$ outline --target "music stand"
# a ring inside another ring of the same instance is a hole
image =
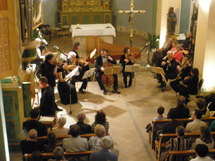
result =
[[[114,67],[109,67],[105,68],[104,74],[107,75],[119,74],[121,71],[121,67],[119,66],[112,66]]]
[[[168,83],[165,76],[166,75],[163,69],[164,68],[158,67],[151,67],[152,71],[153,72],[157,74],[160,74],[162,77],[162,79],[167,85]]]
[[[139,64],[135,64],[133,65],[125,65],[125,72],[129,72],[133,73],[141,71],[140,70],[140,65]],[[136,82],[136,78],[134,74],[134,79],[135,79],[134,84],[134,86]]]
[[[83,76],[82,79],[82,80],[85,79],[92,77],[94,75],[96,68],[92,68],[92,69],[86,71]]]

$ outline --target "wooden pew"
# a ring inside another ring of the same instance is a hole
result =
[[[81,137],[89,139],[91,136],[95,136],[95,134],[93,133],[89,133],[91,134],[86,134],[80,135]],[[57,139],[62,140],[66,138],[68,138],[72,135],[60,135],[62,136],[57,136]],[[47,136],[43,136],[41,137],[37,137],[37,140],[47,140]]]
[[[155,145],[156,159],[157,157],[159,161],[160,160],[161,152],[162,148],[165,148],[166,147],[166,143],[163,142],[164,139],[167,140],[171,139],[169,138],[174,138],[178,136],[175,134],[159,134],[159,141],[156,141]],[[200,137],[200,133],[185,133],[185,138],[194,138],[192,139]],[[215,132],[211,132],[211,134],[214,138],[215,135]]]
[[[155,137],[154,139],[155,133],[155,127],[158,126],[162,126],[162,125],[171,121],[173,120],[169,119],[164,119],[162,120],[153,120],[152,123],[152,131],[149,137],[151,137],[149,143],[151,143],[152,150],[153,149],[155,149],[155,143],[154,145]],[[176,120],[181,122],[185,125],[183,126],[186,126],[186,124],[194,120],[191,118],[187,118],[185,119],[176,119]],[[206,117],[201,119],[203,120],[201,121],[209,122],[213,122],[211,121],[215,120],[215,117]]]
[[[195,150],[187,150],[185,151],[170,151],[168,152],[169,156],[169,158],[176,156],[196,156],[196,154]],[[209,153],[212,154],[214,154],[215,153],[215,149],[209,149]]]
[[[79,156],[88,155],[88,156],[93,152],[95,151],[85,151],[83,152],[79,152],[65,153],[67,152],[64,153],[65,157]],[[50,159],[54,158],[54,153],[41,153],[42,157],[45,159]],[[25,154],[24,156],[26,160],[26,161],[30,161],[29,160],[32,154],[28,153],[30,154]]]

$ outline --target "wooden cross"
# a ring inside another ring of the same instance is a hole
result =
[[[133,44],[133,38],[134,28],[133,30],[134,26],[134,15],[140,13],[142,14],[146,12],[145,10],[134,10],[134,0],[130,0],[130,10],[119,10],[118,13],[121,14],[128,14],[129,16],[129,21],[130,37],[130,44],[131,48]]]

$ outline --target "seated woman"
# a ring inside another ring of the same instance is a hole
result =
[[[64,125],[65,125],[67,120],[66,119],[65,117],[60,117],[58,120],[58,126],[53,128],[52,131],[54,133],[56,133],[54,134],[58,136],[61,135],[68,135],[69,131],[69,129],[64,127]]]
[[[171,138],[166,144],[166,151],[162,153],[161,158],[162,161],[188,161],[189,159],[185,156],[174,156],[170,158],[169,157],[168,151],[181,151],[190,149],[190,139],[185,139],[184,136],[185,132],[185,128],[181,126],[179,126],[176,128],[176,132],[177,136],[176,138]]]
[[[95,122],[91,125],[93,132],[95,127],[98,123],[99,124],[104,126],[106,130],[106,134],[108,134],[109,127],[109,123],[106,119],[106,114],[101,110],[99,110],[95,116]]]
[[[65,77],[67,73],[66,72],[65,68],[67,64],[66,63],[63,63],[59,64],[59,69],[58,67],[57,73],[59,80],[58,85],[58,89],[61,101],[61,103],[66,105],[69,104],[75,104],[79,101],[78,100],[77,94],[75,86],[71,84],[68,82],[66,82]]]
[[[89,142],[89,144],[90,150],[94,151],[98,151],[101,150],[101,143],[104,138],[106,134],[106,131],[103,125],[98,125],[100,124],[96,125],[94,129],[94,133],[97,135],[95,136],[90,137]],[[106,137],[108,137],[112,140],[113,139],[109,136]],[[113,149],[113,145],[111,146],[112,148],[110,149]]]
[[[202,113],[202,117],[210,117],[210,110],[209,110],[207,106],[206,108],[206,103],[204,99],[200,98],[199,97],[196,101],[197,108],[199,111],[200,109]]]
[[[205,144],[209,149],[213,149],[214,147],[214,139],[212,137],[211,132],[208,127],[202,127],[200,130],[200,138],[197,138],[195,142],[193,143],[192,148],[193,149],[195,149],[196,145],[201,144]]]
[[[122,71],[123,75],[124,87],[126,88],[131,86],[132,85],[132,81],[134,76],[134,72],[126,72],[125,70],[125,66],[128,65],[133,65],[135,60],[134,59],[134,58],[131,53],[129,48],[124,48],[123,53],[123,54],[120,59],[120,63],[122,64]],[[127,77],[129,77],[129,84],[127,78]]]

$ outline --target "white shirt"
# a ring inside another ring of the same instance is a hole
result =
[[[189,161],[213,161],[210,157],[206,156],[207,157],[197,157]]]
[[[68,57],[69,60],[71,57],[76,57],[77,55],[74,51],[70,51],[72,52],[69,52]]]

